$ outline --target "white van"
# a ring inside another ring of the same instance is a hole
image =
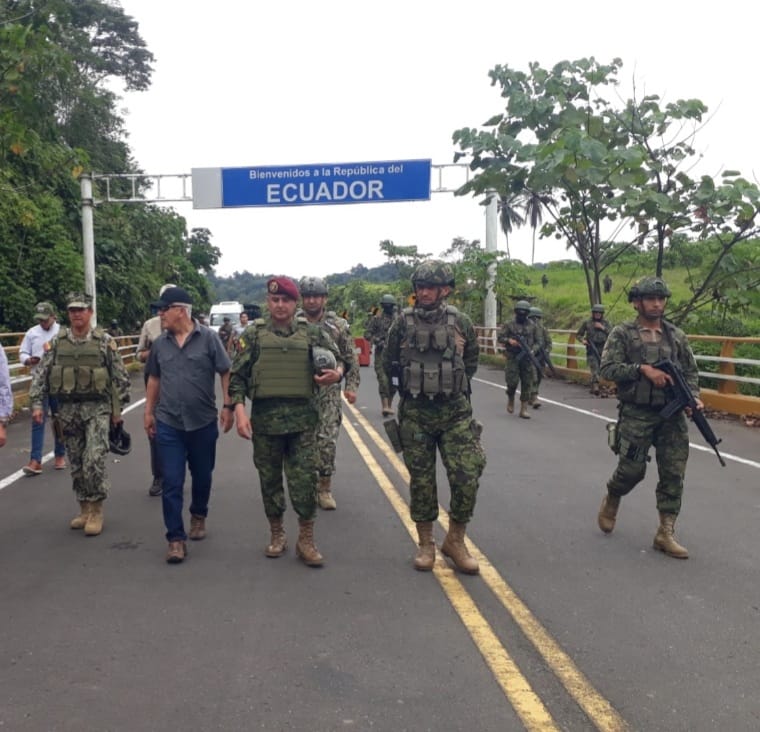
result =
[[[233,327],[239,324],[240,320],[240,315],[244,310],[243,305],[237,301],[222,301],[213,305],[210,310],[209,317],[209,327],[218,333],[219,328],[223,323],[225,317],[228,317]]]

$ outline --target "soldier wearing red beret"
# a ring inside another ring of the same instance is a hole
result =
[[[239,336],[239,351],[233,362],[229,391],[231,408],[235,410],[238,434],[245,439],[252,439],[254,463],[258,471],[265,512],[270,525],[271,537],[264,555],[275,558],[286,552],[287,542],[283,522],[285,507],[283,470],[286,476],[291,505],[298,516],[299,527],[296,554],[307,566],[320,567],[324,560],[314,543],[314,521],[316,513],[317,447],[316,429],[318,421],[317,387],[340,383],[346,368],[336,343],[321,329],[295,314],[300,290],[290,277],[276,276],[267,280],[267,305],[270,319],[256,321]],[[336,368],[314,369],[313,349],[317,347],[330,350],[336,358]],[[252,401],[250,418],[245,412],[245,397]]]

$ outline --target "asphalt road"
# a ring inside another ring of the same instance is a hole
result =
[[[18,470],[28,460],[29,424],[22,418],[9,427],[9,443],[0,452],[0,649],[0,728],[15,731],[90,730],[434,730],[756,730],[760,728],[758,519],[760,515],[760,433],[732,422],[714,422],[728,465],[723,469],[695,430],[677,536],[692,554],[686,562],[668,558],[650,547],[658,523],[654,501],[655,469],[623,502],[615,533],[605,537],[596,526],[596,512],[615,459],[606,446],[605,421],[615,417],[615,402],[590,396],[583,387],[547,380],[542,391],[544,406],[528,422],[506,414],[502,372],[482,368],[474,385],[474,411],[483,424],[488,462],[469,535],[482,566],[480,577],[454,574],[441,557],[433,574],[413,571],[406,471],[385,442],[373,370],[365,368],[357,407],[345,407],[334,488],[339,510],[319,514],[315,538],[327,561],[324,569],[307,569],[290,550],[279,560],[262,555],[268,536],[249,445],[232,432],[220,438],[206,541],[193,543],[184,565],[166,565],[160,499],[148,497],[149,456],[142,428],[142,379],[134,380],[134,408],[125,418],[135,446],[130,456],[109,459],[112,487],[102,536],[87,538],[67,526],[76,509],[67,472],[53,472],[51,458],[40,477],[24,478]],[[297,521],[290,510],[285,523],[293,546]],[[439,500],[448,505],[448,487],[441,473]]]

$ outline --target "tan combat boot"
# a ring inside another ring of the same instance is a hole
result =
[[[660,525],[653,541],[653,547],[675,558],[684,559],[688,558],[689,554],[687,549],[676,541],[674,535],[674,526],[676,519],[676,514],[671,514],[659,513]]]
[[[98,501],[90,502],[89,512],[84,529],[86,536],[97,536],[102,532],[104,519],[103,514],[103,501]]]
[[[436,552],[435,545],[433,538],[433,522],[417,522],[416,525],[419,542],[419,549],[414,560],[414,569],[421,571],[430,571],[434,568]]]
[[[619,508],[621,497],[612,495],[607,493],[604,497],[598,513],[598,527],[605,533],[611,533],[615,527],[617,513]]]
[[[460,523],[450,520],[449,529],[441,548],[442,554],[451,559],[457,568],[462,572],[468,574],[477,574],[480,570],[477,562],[470,554],[464,542],[466,528],[466,524]]]
[[[331,476],[320,476],[318,482],[317,495],[317,499],[319,507],[324,510],[334,510],[338,507],[331,493]]]
[[[299,519],[299,535],[296,546],[296,554],[304,563],[311,567],[319,567],[323,565],[324,560],[314,543],[313,533],[314,525],[314,520],[305,520]]]
[[[282,517],[269,517],[270,531],[270,544],[266,547],[265,554],[267,557],[274,558],[280,557],[286,551],[287,545],[287,539],[284,529]]]
[[[382,416],[390,416],[394,414],[394,411],[391,406],[391,400],[388,398],[382,398]]]
[[[77,530],[84,529],[88,520],[90,505],[88,501],[79,501],[80,509],[80,514],[73,518],[70,523],[70,528]]]
[[[521,402],[521,406],[520,410],[519,417],[525,419],[529,419],[531,418],[529,414],[528,413],[528,402]]]
[[[515,400],[514,395],[508,395],[507,410],[510,414],[514,412],[514,408]]]

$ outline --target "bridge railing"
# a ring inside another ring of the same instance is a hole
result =
[[[760,359],[737,356],[737,348],[760,345],[760,338],[700,335],[688,335],[698,365],[701,386],[700,395],[703,402],[710,408],[738,415],[760,413]],[[572,330],[549,329],[553,343],[551,357],[557,372],[568,379],[589,382],[590,376],[586,360],[586,349],[582,342],[576,341],[576,332]],[[497,341],[498,329],[475,326],[482,354],[499,354],[503,351]]]
[[[14,401],[17,406],[27,403],[32,377],[30,368],[23,365],[19,362],[19,348],[24,336],[23,333],[0,333],[0,342],[3,346],[8,360]],[[136,352],[139,335],[116,336],[119,351],[126,366],[136,361]]]

